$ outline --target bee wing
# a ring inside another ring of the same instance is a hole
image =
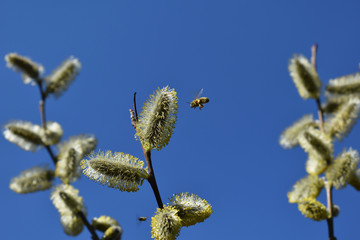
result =
[[[198,93],[194,99],[196,99],[200,97],[203,92],[203,87]]]

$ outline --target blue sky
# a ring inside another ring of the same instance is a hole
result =
[[[207,0],[139,1],[39,1],[1,0],[0,5],[0,58],[11,52],[16,52],[43,64],[47,75],[71,54],[82,62],[81,74],[59,100],[52,98],[47,101],[47,118],[60,123],[64,130],[64,139],[83,133],[94,133],[99,141],[97,149],[126,152],[144,160],[139,142],[134,140],[134,131],[130,124],[128,108],[132,108],[132,95],[135,90],[138,94],[138,108],[156,88],[168,85],[177,90],[179,98],[179,112],[175,131],[168,146],[160,151],[152,151],[153,163],[163,203],[175,193],[186,192],[194,193],[206,199],[213,207],[213,214],[204,222],[181,230],[179,239],[328,239],[326,222],[314,222],[302,216],[295,205],[288,203],[286,195],[296,181],[306,175],[304,167],[306,156],[302,149],[283,150],[278,143],[279,136],[286,127],[306,113],[316,113],[315,101],[301,99],[288,73],[287,63],[295,52],[310,57],[310,48],[315,41],[319,44],[318,59],[318,72],[324,84],[330,79],[358,71],[360,59],[359,29],[360,17],[360,3],[356,1],[238,1],[234,0],[220,1]],[[50,158],[44,150],[33,153],[22,150],[2,137],[0,143],[2,154],[2,173],[0,177],[0,203],[2,234],[3,239],[73,239],[64,234],[59,219],[59,215],[49,199],[49,191],[23,195],[16,194],[8,188],[10,179],[29,167],[45,163],[52,167]],[[107,214],[117,219],[124,229],[123,239],[150,239],[150,222],[137,223],[136,216],[153,216],[157,205],[149,184],[145,182],[138,193],[127,193],[101,186],[83,177],[74,184],[84,198],[89,218]],[[14,118],[41,124],[38,108],[39,93],[37,88],[23,84],[20,75],[7,68],[4,60],[0,66],[0,79],[3,91],[0,95],[0,123],[5,124]],[[341,207],[341,213],[335,220],[335,235],[340,239],[354,239],[359,235],[358,224],[360,194],[352,186],[334,193],[334,202]],[[360,150],[360,128],[356,124],[351,134],[340,143],[334,144],[336,153],[349,146]],[[202,111],[190,109],[188,103],[201,87],[210,101]],[[91,239],[87,229],[77,239]],[[326,202],[323,192],[319,200]]]

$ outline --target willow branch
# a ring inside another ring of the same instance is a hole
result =
[[[46,95],[43,89],[43,80],[41,79],[37,79],[37,84],[39,88],[40,92],[41,99],[39,105],[42,126],[46,131],[46,118],[45,109]],[[85,224],[92,236],[92,240],[100,240],[96,233],[94,229],[89,223],[86,217],[82,211],[79,211],[77,214],[82,220],[84,224]],[[57,160],[57,159],[50,146],[45,146],[45,148],[49,154],[55,166],[56,166]]]
[[[148,179],[147,179],[151,186],[153,191],[159,208],[163,208],[163,204],[161,198],[158,188],[156,180],[155,175],[152,164],[151,155],[151,151],[145,151],[145,150],[141,144],[145,159],[148,167],[149,175]],[[134,110],[130,109],[130,116],[132,124],[132,125],[136,130],[136,124],[138,120],[138,117],[136,105],[136,93],[135,91],[133,100]]]
[[[333,212],[332,191],[333,188],[331,183],[327,181],[326,180],[325,185],[327,200],[327,207],[329,215],[327,219],[328,230],[329,240],[336,240],[336,238],[334,234],[334,229]],[[321,102],[319,96],[316,100],[317,107],[318,109],[318,113],[320,124],[320,129],[324,134],[324,117],[323,110],[321,106]],[[312,66],[316,72],[317,66],[316,62],[318,45],[316,43],[312,46],[311,53],[312,51],[311,62]]]

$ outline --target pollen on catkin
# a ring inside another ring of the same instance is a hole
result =
[[[119,152],[112,153],[110,150],[106,152],[100,152],[97,154],[92,154],[88,156],[89,160],[82,159],[81,164],[81,168],[83,169],[83,173],[87,176],[92,180],[112,188],[116,188],[121,191],[134,192],[139,190],[139,186],[143,184],[144,179],[148,178],[148,173],[146,168],[144,168],[144,162],[135,157],[131,156],[131,155]]]
[[[151,224],[152,230],[151,229],[152,237],[156,240],[175,240],[179,234],[180,231],[182,226],[182,221],[180,217],[178,215],[178,211],[175,207],[171,206],[164,206],[162,209],[158,208],[156,213],[155,214],[152,218]]]
[[[205,200],[194,194],[186,193],[182,193],[178,194],[174,194],[172,198],[170,198],[171,206],[173,206],[179,211],[177,215],[181,218],[182,222],[181,221],[182,226],[186,226],[187,227],[203,221],[209,217],[212,213],[212,208],[210,204]]]
[[[319,194],[324,186],[324,181],[320,179],[317,176],[309,175],[301,179],[295,184],[290,192],[288,192],[287,196],[290,203],[294,203],[299,202],[305,199],[311,198],[316,199]]]
[[[294,57],[290,60],[288,68],[291,76],[297,88],[300,95],[304,99],[312,98],[317,99],[320,95],[321,82],[316,71],[312,66],[306,57],[299,55],[294,55]]]
[[[45,190],[49,189],[52,185],[52,182],[54,178],[54,172],[50,169],[47,167],[42,167],[38,166],[30,169],[28,169],[20,173],[20,175],[11,179],[9,188],[15,192],[22,194],[25,193],[37,192],[35,191]]]
[[[84,224],[81,218],[78,216],[72,213],[67,213],[65,214],[61,214],[60,219],[60,221],[63,227],[65,233],[70,236],[75,236],[81,233],[83,229],[84,225]]]
[[[355,73],[357,74],[352,74],[340,77],[335,79],[331,79],[325,89],[325,95],[329,97],[345,98],[346,99],[350,97],[360,97],[360,73]]]
[[[331,138],[319,130],[314,128],[309,128],[300,135],[298,139],[300,146],[308,153],[314,158],[318,159],[322,159],[326,161],[328,163],[330,163],[332,159],[333,149]]]
[[[298,145],[298,136],[303,132],[309,128],[309,127],[316,126],[316,124],[313,119],[313,114],[309,114],[304,116],[295,122],[289,127],[283,131],[280,137],[279,142],[282,147],[286,149],[292,148]]]
[[[64,91],[66,91],[69,86],[78,74],[81,68],[81,64],[78,59],[71,56],[71,57],[64,61],[58,68],[53,71],[51,75],[47,76],[45,79],[47,87],[46,88],[45,92],[48,96],[48,94],[53,94],[57,97],[61,96]]]
[[[96,138],[91,135],[79,135],[72,137],[67,141],[61,143],[57,146],[59,151],[57,158],[58,160],[56,166],[55,175],[60,178],[63,182],[67,184],[76,181],[81,175],[81,170],[80,163],[81,159],[95,149],[97,142]]]
[[[5,60],[7,63],[7,67],[11,68],[16,71],[18,72],[22,72],[22,76],[25,84],[27,84],[31,83],[35,84],[36,83],[32,80],[38,81],[39,76],[43,73],[44,69],[42,65],[39,64],[34,62],[30,59],[26,57],[21,56],[16,53],[10,53],[5,56]]]
[[[176,91],[168,86],[157,90],[154,94],[150,95],[149,99],[145,102],[144,106],[141,113],[140,112],[139,120],[136,125],[136,132],[135,137],[140,139],[145,150],[148,151],[155,149],[159,150],[168,144],[174,129],[177,117],[178,100]]]
[[[298,208],[301,213],[306,217],[316,221],[320,221],[325,219],[328,218],[328,212],[325,206],[321,203],[315,199],[311,198],[309,199],[305,199],[299,202],[298,204]]]
[[[342,104],[338,110],[333,115],[328,118],[327,119],[325,123],[325,132],[332,137],[336,137],[340,140],[344,137],[349,133],[356,122],[358,117],[360,106],[360,99],[354,98],[350,98],[347,102]]]
[[[327,180],[331,182],[335,187],[336,189],[340,189],[345,187],[347,185],[348,181],[355,172],[358,166],[359,160],[359,155],[357,151],[352,149],[353,148],[349,148],[349,150],[345,151],[345,150],[340,154],[339,154],[333,162],[328,168],[326,172],[326,176]]]
[[[76,214],[80,211],[82,211],[86,216],[86,209],[84,205],[82,197],[78,196],[79,191],[70,185],[66,184],[60,184],[52,191],[51,196],[51,201],[52,199],[54,205],[58,210],[61,215],[68,214]]]

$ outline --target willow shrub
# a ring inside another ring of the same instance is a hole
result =
[[[281,134],[279,142],[283,148],[288,149],[300,146],[307,154],[307,158],[305,166],[307,175],[298,181],[287,195],[290,203],[296,203],[300,212],[306,217],[316,221],[321,221],[326,220],[328,224],[330,240],[335,240],[333,219],[338,215],[340,208],[332,202],[333,188],[341,189],[350,185],[360,191],[360,170],[358,169],[359,157],[358,151],[350,147],[337,154],[334,153],[334,146],[336,140],[341,141],[351,130],[358,118],[360,105],[360,77],[359,73],[352,74],[332,79],[328,83],[325,87],[325,92],[323,97],[325,101],[322,105],[321,100],[322,93],[321,89],[322,83],[316,70],[316,58],[317,44],[312,47],[312,57],[310,62],[306,57],[299,55],[295,55],[290,59],[288,68],[291,76],[298,91],[300,96],[304,99],[312,99],[316,101],[318,109],[318,120],[311,114],[307,114],[296,121]],[[324,187],[326,191],[327,201],[327,207],[316,199]]]

